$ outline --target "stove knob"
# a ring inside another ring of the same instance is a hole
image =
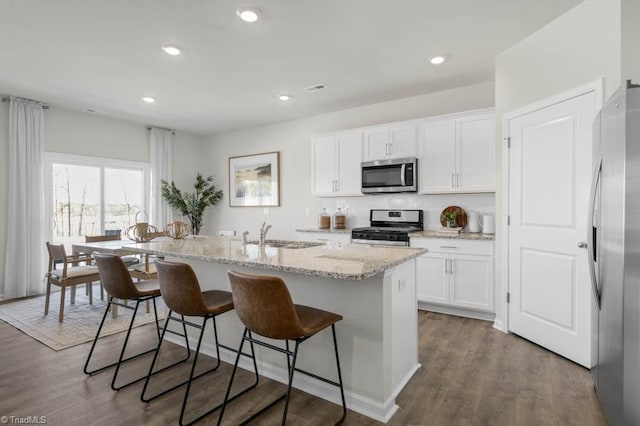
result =
[[[398,240],[398,236],[396,235],[390,235],[389,238],[390,241],[396,241]]]

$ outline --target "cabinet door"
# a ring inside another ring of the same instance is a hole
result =
[[[466,192],[495,192],[495,122],[493,116],[482,116],[457,120],[456,124],[457,154],[456,152],[457,161],[456,190]]]
[[[388,157],[389,151],[390,135],[389,128],[385,127],[365,131],[363,135],[363,161],[370,161],[384,159]]]
[[[493,257],[464,255],[451,256],[450,271],[451,280],[450,289],[450,301],[451,305],[488,311],[493,311]]]
[[[446,272],[448,259],[448,255],[430,254],[426,254],[416,258],[416,277],[417,299],[420,301],[447,304],[449,303],[449,278]]]
[[[416,125],[405,125],[403,126],[398,126],[390,128],[390,139],[389,156],[398,158],[405,157],[412,157],[416,156]]]
[[[361,191],[361,169],[362,147],[362,137],[359,132],[354,134],[346,135],[337,137],[338,162],[336,195],[341,196],[359,196],[363,195]]]
[[[449,193],[454,191],[455,178],[454,174],[455,170],[455,123],[452,119],[444,122],[426,123],[419,125],[419,146],[418,165],[419,177],[418,184],[420,193]]]
[[[325,138],[312,139],[312,194],[315,196],[323,196],[334,195],[337,170],[337,158],[335,137]]]

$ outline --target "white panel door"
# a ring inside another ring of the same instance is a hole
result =
[[[577,246],[587,235],[587,208],[591,176],[592,142],[592,123],[596,113],[596,96],[593,92],[559,102],[509,120],[507,125],[511,143],[509,151],[509,207],[510,223],[508,235],[508,286],[511,298],[509,306],[509,330],[587,367],[591,367],[590,331],[591,325],[591,290],[587,267],[587,251]]]
[[[312,139],[312,193],[314,196],[333,195],[334,193],[336,176],[337,158],[335,143],[335,137],[328,138]]]
[[[451,281],[450,288],[450,303],[453,305],[475,309],[493,311],[493,257],[457,255],[451,257],[450,266]]]
[[[416,279],[417,299],[421,301],[445,304],[449,304],[449,290],[448,255],[444,254],[430,254],[419,256],[416,260]]]
[[[419,150],[418,165],[419,175],[418,184],[420,193],[424,193],[453,192],[455,183],[455,122],[451,119],[450,121],[431,123],[424,123],[419,126],[419,140],[418,144]]]
[[[360,133],[356,133],[350,135],[338,136],[337,140],[338,160],[337,181],[336,189],[337,195],[362,195],[361,188],[361,178],[362,138]]]
[[[486,191],[495,191],[495,120],[493,116],[476,118],[462,119],[456,121],[456,153],[458,168],[456,178],[456,190],[461,191],[475,192]]]

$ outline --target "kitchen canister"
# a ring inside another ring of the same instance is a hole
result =
[[[334,213],[333,220],[334,218],[333,227],[335,229],[345,229],[346,217],[346,215],[342,212],[340,208],[338,208],[336,212]]]
[[[480,231],[480,217],[479,213],[475,212],[469,212],[468,217],[468,221],[467,228],[469,233],[479,233]]]
[[[323,208],[323,209],[318,218],[318,228],[321,229],[329,229],[331,225],[331,216],[327,213],[326,208]]]
[[[482,218],[482,233],[487,234],[494,234],[495,232],[495,224],[494,217],[491,215],[484,215]]]

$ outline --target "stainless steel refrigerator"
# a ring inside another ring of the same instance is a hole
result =
[[[594,121],[594,175],[591,190],[590,234],[588,243],[590,272],[594,299],[592,353],[594,364],[592,371],[595,388],[609,425],[640,425],[640,86],[634,86],[629,82],[615,93],[602,109]]]

